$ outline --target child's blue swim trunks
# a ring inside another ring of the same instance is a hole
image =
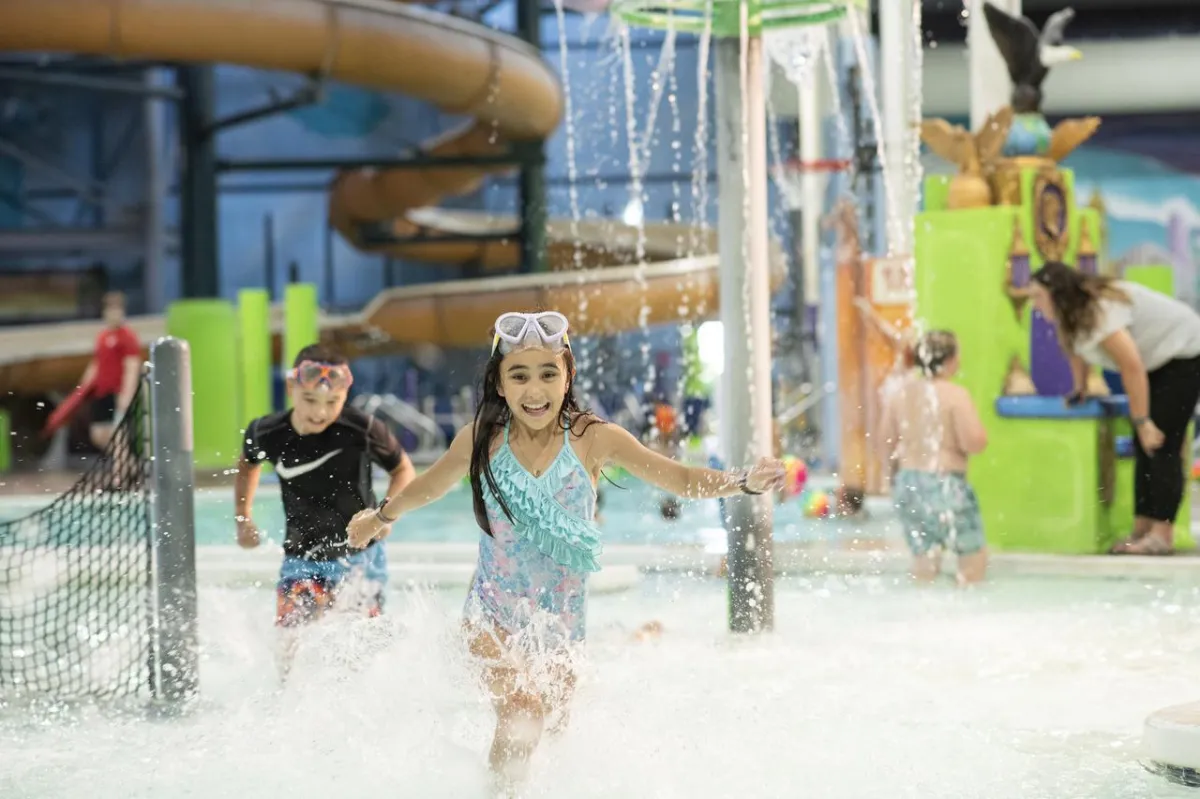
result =
[[[917,556],[926,555],[936,548],[943,550],[952,549],[958,555],[969,555],[981,551],[986,545],[978,500],[973,489],[962,473],[939,473],[903,469],[897,472],[892,489],[893,501],[910,550]]]
[[[277,586],[277,606],[276,625],[284,627],[296,626],[316,619],[337,600],[337,594],[343,583],[351,577],[362,581],[361,601],[366,615],[374,617],[382,614],[387,577],[386,548],[382,543],[376,543],[362,551],[341,559],[329,561],[315,561],[289,556],[284,557]]]

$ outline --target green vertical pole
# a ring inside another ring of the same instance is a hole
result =
[[[286,286],[284,302],[285,306],[285,328],[283,365],[285,369],[290,368],[296,355],[304,348],[319,341],[319,312],[316,285],[304,283],[291,283]]]
[[[11,468],[11,426],[10,417],[7,410],[0,410],[0,473],[8,472]]]
[[[241,419],[243,427],[253,419],[271,412],[272,408],[271,394],[272,360],[270,320],[270,300],[268,291],[264,289],[242,289],[238,295],[238,321],[240,360],[239,365],[241,400]]]
[[[683,392],[685,398],[703,397],[708,395],[708,390],[703,381],[702,364],[698,334],[698,326],[693,324],[686,327],[682,340]]]
[[[238,361],[237,318],[232,302],[215,299],[196,299],[173,302],[167,309],[167,334],[187,341],[190,349],[193,398],[194,463],[197,468],[207,469],[226,468],[235,462],[240,452],[241,415],[237,365]]]

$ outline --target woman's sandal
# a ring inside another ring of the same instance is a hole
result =
[[[1167,556],[1174,554],[1173,545],[1156,535],[1148,534],[1135,539],[1131,538],[1114,545],[1109,554],[1120,555]]]

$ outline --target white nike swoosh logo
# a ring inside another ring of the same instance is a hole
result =
[[[315,470],[340,453],[343,449],[337,449],[327,453],[316,460],[291,467],[287,467],[282,464],[282,461],[275,466],[276,472],[281,479],[290,480]]]

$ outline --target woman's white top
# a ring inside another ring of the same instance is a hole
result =
[[[1180,301],[1136,283],[1118,281],[1115,285],[1129,296],[1130,303],[1107,298],[1101,299],[1094,330],[1078,339],[1075,348],[1076,354],[1089,363],[1110,370],[1119,371],[1101,344],[1112,334],[1123,329],[1128,331],[1148,372],[1154,371],[1175,359],[1185,359],[1200,355],[1200,316],[1191,307]]]

